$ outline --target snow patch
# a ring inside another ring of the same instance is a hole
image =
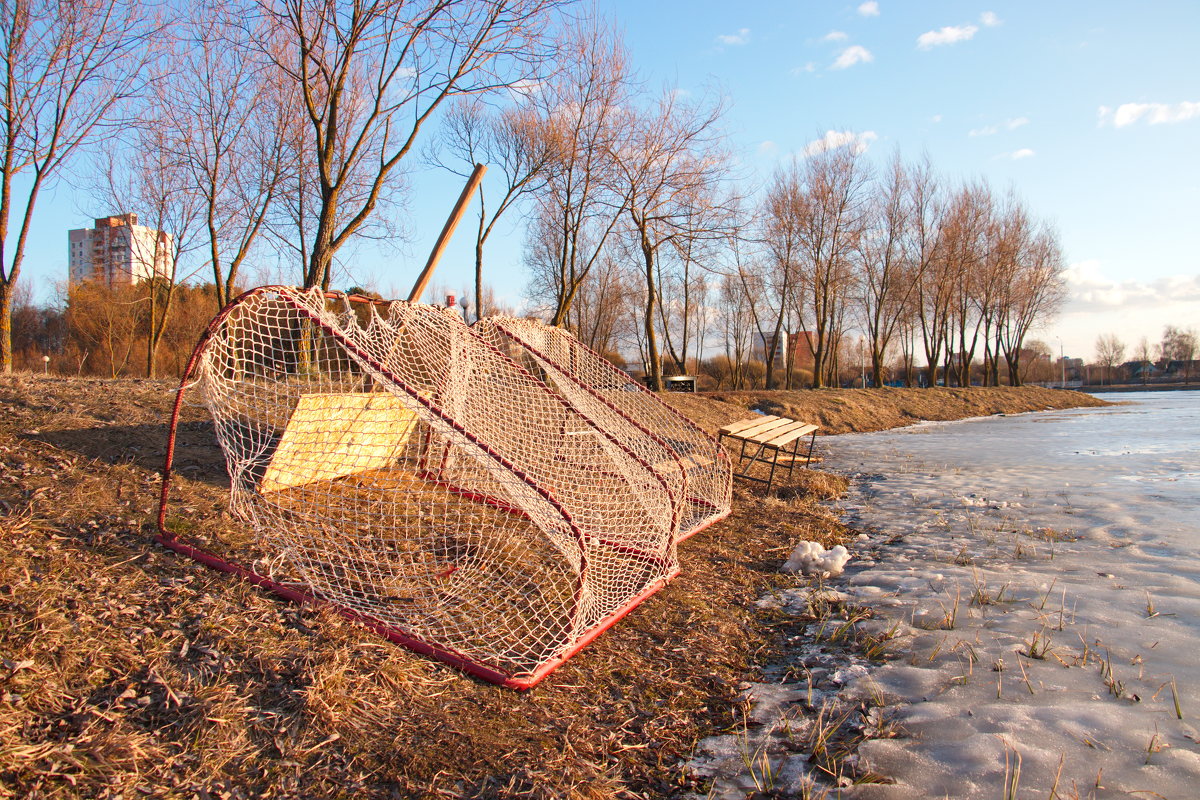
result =
[[[781,570],[786,573],[800,573],[806,576],[818,576],[824,578],[835,577],[842,574],[846,564],[850,559],[850,554],[842,544],[827,550],[819,543],[811,541],[800,541]]]

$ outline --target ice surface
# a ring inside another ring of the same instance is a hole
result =
[[[862,765],[897,783],[843,788],[838,796],[852,798],[1002,798],[1018,755],[1021,763],[1018,797],[1200,797],[1200,473],[1200,391],[1121,395],[1122,406],[919,425],[902,430],[826,438],[827,466],[856,476],[842,509],[848,522],[872,535],[852,544],[853,561],[822,590],[874,610],[876,617],[859,627],[893,632],[892,658],[883,664],[821,663],[810,672],[826,676],[825,697],[882,696],[905,734],[866,742],[858,750]],[[773,714],[802,727],[806,711],[788,707],[786,686],[779,692],[747,691],[767,701],[750,713],[762,730],[743,734],[737,758],[727,750],[711,796],[730,797],[761,786],[762,773],[743,766],[762,753]],[[805,761],[797,755],[770,762],[780,794],[803,794]],[[763,602],[793,612],[808,603],[799,587]]]
[[[1200,501],[1194,477],[1200,465],[1200,392],[1122,395],[1134,405],[976,420],[827,440],[831,467],[860,475],[846,502],[852,522],[873,530],[881,544],[876,565],[866,570],[850,569],[843,580],[861,604],[874,607],[880,617],[911,623],[896,660],[872,669],[871,678],[889,697],[904,705],[897,718],[908,738],[870,741],[859,752],[872,769],[898,780],[898,786],[852,789],[848,797],[1003,797],[1006,751],[1021,755],[1020,796],[1049,797],[1057,779],[1058,795],[1200,798],[1200,749],[1195,734],[1200,705]]]

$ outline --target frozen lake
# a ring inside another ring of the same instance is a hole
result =
[[[896,785],[853,788],[844,795],[857,798],[960,797],[1004,798],[1015,777],[1019,797],[1200,797],[1200,391],[1105,395],[1121,405],[944,423],[825,440],[826,467],[857,477],[843,505],[849,522],[872,533],[844,575],[830,584],[876,610],[878,625],[896,633],[893,661],[872,669],[856,689],[885,693],[905,736],[867,742],[859,752],[872,769],[899,781]]]

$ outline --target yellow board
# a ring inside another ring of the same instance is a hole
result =
[[[400,453],[416,425],[416,415],[391,394],[381,393],[303,394],[286,427],[259,486],[264,493],[391,466]]]

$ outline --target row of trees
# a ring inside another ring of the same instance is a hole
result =
[[[401,164],[411,155],[420,133],[444,102],[460,95],[489,96],[542,79],[552,62],[563,0],[354,0],[250,0],[163,5],[132,0],[62,3],[55,0],[11,0],[0,5],[0,138],[0,371],[12,370],[11,310],[40,193],[82,156],[102,151],[102,182],[114,208],[140,210],[144,223],[173,233],[177,265],[190,250],[203,249],[219,303],[227,299],[247,258],[273,256],[297,268],[304,287],[329,286],[336,255],[359,237],[389,235],[389,208],[402,198]],[[166,294],[154,299],[148,327],[152,352],[168,327],[176,286],[186,275],[168,275]]]
[[[663,371],[692,371],[714,347],[729,361],[734,386],[749,381],[748,364],[763,355],[768,386],[792,385],[799,379],[817,386],[836,384],[846,333],[860,330],[867,338],[874,381],[881,382],[894,352],[904,360],[903,379],[913,383],[918,361],[927,365],[927,381],[969,384],[970,363],[980,355],[987,366],[984,381],[1020,383],[1023,341],[1032,328],[1052,316],[1064,301],[1063,257],[1055,232],[1010,194],[999,196],[981,180],[958,186],[941,184],[928,159],[909,165],[897,154],[880,170],[868,160],[861,140],[831,133],[777,171],[761,191],[741,190],[719,127],[723,109],[721,98],[687,96],[673,89],[649,93],[634,80],[618,35],[595,25],[577,30],[565,46],[564,67],[536,92],[498,111],[465,101],[448,117],[437,162],[464,175],[469,165],[481,160],[501,166],[505,187],[493,211],[481,211],[476,245],[476,296],[482,291],[483,246],[498,216],[524,195],[529,213],[526,262],[532,276],[528,294],[536,309],[554,324],[567,324],[597,350],[637,352],[653,384]],[[798,377],[794,348],[767,346],[803,333],[811,346],[812,370]]]
[[[1095,346],[1095,363],[1101,371],[1102,379],[1112,383],[1115,377],[1119,380],[1137,379],[1144,383],[1149,379],[1153,368],[1164,374],[1174,367],[1176,372],[1181,372],[1185,382],[1190,381],[1200,342],[1200,336],[1195,329],[1168,324],[1164,328],[1161,339],[1155,344],[1147,337],[1142,337],[1133,348],[1127,348],[1123,341],[1114,333],[1103,334],[1098,337]],[[1136,371],[1136,376],[1123,373]]]
[[[617,31],[596,20],[564,22],[558,0],[463,0],[456,2],[265,0],[197,7],[186,18],[160,19],[141,3],[76,4],[65,18],[49,0],[17,0],[0,10],[9,75],[4,103],[23,112],[4,121],[14,159],[3,168],[0,249],[8,242],[9,189],[22,171],[36,175],[12,249],[0,252],[0,368],[12,368],[8,322],[29,222],[41,184],[89,144],[102,144],[92,193],[108,208],[138,210],[144,223],[172,233],[174,273],[122,301],[137,313],[130,335],[143,336],[146,375],[161,368],[160,347],[187,323],[178,288],[199,264],[207,272],[214,311],[231,297],[246,263],[272,263],[304,287],[330,287],[338,254],[362,239],[402,236],[393,213],[405,198],[401,166],[433,119],[441,128],[424,139],[423,160],[464,176],[479,161],[492,167],[476,203],[474,313],[489,313],[484,251],[501,217],[519,208],[527,222],[526,260],[531,308],[603,352],[637,352],[654,386],[664,372],[693,371],[715,351],[727,361],[733,386],[746,385],[761,358],[767,386],[836,385],[851,332],[861,332],[876,384],[896,358],[907,383],[924,364],[927,383],[971,384],[971,363],[982,357],[985,383],[1020,382],[1024,338],[1063,303],[1062,254],[1055,233],[1011,194],[999,194],[981,181],[948,185],[926,160],[875,165],[854,136],[830,132],[776,172],[764,187],[748,188],[722,133],[723,97],[647,88],[636,77]],[[800,369],[796,348],[781,346],[803,332],[812,368]],[[89,298],[72,296],[66,306],[74,320]],[[71,138],[56,145],[55,128]]]
[[[111,377],[146,375],[154,322],[151,313],[152,302],[161,308],[166,290],[166,283],[146,281],[135,286],[109,288],[101,284],[84,284],[73,290],[64,304],[39,307],[30,303],[25,290],[19,291],[12,312],[13,357],[14,368],[34,371],[52,370],[60,374],[84,374]],[[173,311],[166,326],[158,334],[153,373],[180,375],[193,348],[212,316],[216,289],[212,284],[179,286],[174,291]]]

